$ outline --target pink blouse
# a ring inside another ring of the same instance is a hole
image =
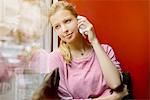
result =
[[[67,99],[87,99],[92,97],[96,97],[110,95],[110,89],[107,85],[101,70],[101,67],[100,62],[99,62],[97,57],[96,56],[94,49],[85,57],[80,59],[73,59],[71,63],[72,64],[68,64],[64,61],[63,57],[58,49],[56,50],[55,50],[49,54],[44,53],[42,53],[46,51],[42,51],[37,55],[41,55],[43,56],[38,56],[38,59],[36,60],[34,58],[34,61],[38,61],[38,62],[47,63],[42,65],[48,65],[48,66],[42,66],[45,67],[45,70],[46,73],[47,71],[46,69],[49,69],[49,72],[57,67],[59,67],[60,80],[58,90],[58,94],[60,97],[61,98],[66,100]],[[104,48],[104,50],[111,60],[116,66],[119,71],[121,72],[120,63],[117,61],[112,48],[108,45],[104,44],[100,45]],[[39,61],[39,57],[41,60]],[[32,63],[33,64],[36,62]]]

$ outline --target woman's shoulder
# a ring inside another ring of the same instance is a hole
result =
[[[49,53],[50,56],[53,57],[60,57],[61,55],[60,50],[58,48]]]
[[[101,44],[101,46],[105,49],[110,48],[112,47],[108,44]]]
[[[109,50],[113,48],[108,44],[101,44],[101,47],[106,51],[108,51]]]
[[[49,53],[49,58],[52,60],[54,60],[58,62],[64,62],[63,56],[61,54],[59,49],[60,48],[56,49]]]
[[[52,67],[56,66],[54,67],[59,67],[59,68],[63,66],[65,62],[62,55],[61,54],[59,50],[60,49],[57,49],[53,50],[53,51],[49,53],[49,58],[50,64]]]
[[[54,58],[54,59],[58,57],[59,53],[59,51],[58,50],[54,50],[51,52],[47,51],[44,49],[41,48],[35,51],[31,54],[32,56],[32,58],[36,58],[40,59],[38,58],[43,59],[48,58],[51,57],[49,58]]]
[[[101,44],[101,46],[108,55],[111,53],[113,53],[113,48],[108,44]]]
[[[44,50],[46,49],[38,49],[37,51],[36,49],[36,53],[35,51],[32,56],[37,57],[41,57],[39,58],[44,57],[49,57],[51,59],[55,59],[56,60],[62,57],[60,52],[59,49],[54,49],[56,50],[50,51],[51,52]]]

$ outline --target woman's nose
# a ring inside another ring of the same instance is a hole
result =
[[[62,31],[63,33],[67,33],[68,31],[67,27],[64,25],[62,27]]]

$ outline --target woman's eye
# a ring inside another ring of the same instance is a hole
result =
[[[71,19],[69,19],[64,22],[66,23],[70,23],[71,21]]]
[[[57,25],[56,24],[55,29],[59,29],[59,27],[61,26]]]

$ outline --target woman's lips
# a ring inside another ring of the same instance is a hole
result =
[[[65,36],[66,37],[68,38],[72,36],[72,33],[70,33]]]

